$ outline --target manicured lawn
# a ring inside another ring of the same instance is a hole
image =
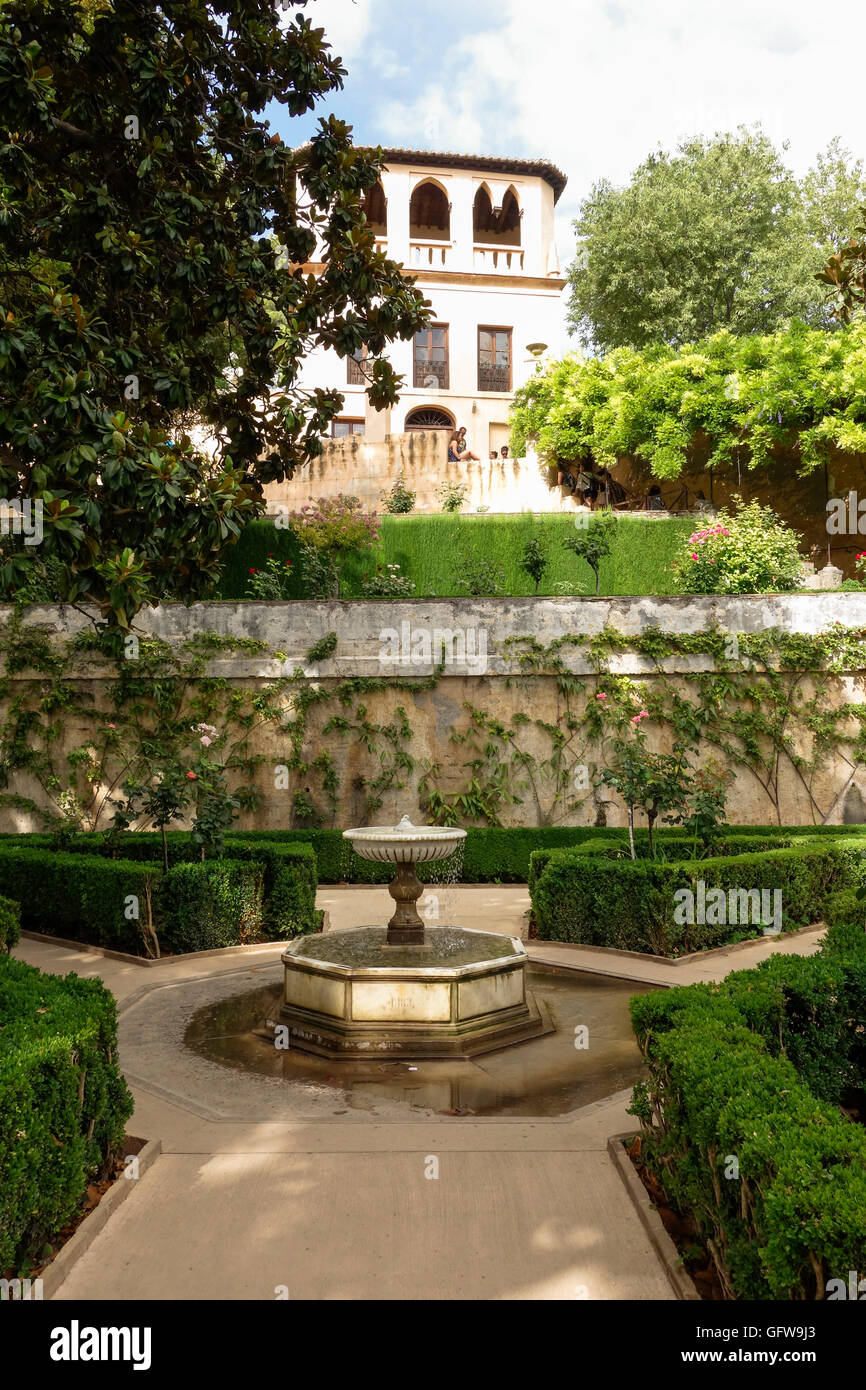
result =
[[[466,553],[483,557],[505,571],[505,592],[512,596],[531,596],[535,586],[518,564],[527,539],[537,533],[547,545],[551,564],[540,585],[539,594],[594,593],[594,580],[588,565],[563,548],[563,538],[574,533],[574,518],[560,515],[534,516],[528,513],[510,516],[417,515],[383,517],[381,550],[353,561],[346,567],[341,597],[360,597],[362,577],[380,565],[396,563],[416,584],[416,597],[454,596],[460,592],[458,585]],[[625,515],[619,518],[613,552],[601,565],[600,595],[630,595],[669,594],[677,592],[671,567],[682,538],[689,535],[697,522],[692,517],[651,519],[642,515]],[[297,570],[298,548],[291,533],[264,520],[248,525],[226,566],[218,596],[225,599],[245,598],[250,567],[263,568],[270,553],[295,564],[290,596],[306,597]]]

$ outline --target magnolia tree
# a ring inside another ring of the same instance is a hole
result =
[[[263,507],[263,484],[283,480],[316,454],[343,400],[339,392],[298,390],[300,364],[313,348],[366,357],[369,399],[378,409],[395,402],[401,381],[383,356],[389,341],[410,338],[428,321],[426,300],[378,248],[364,212],[365,197],[377,181],[382,159],[353,147],[347,124],[327,116],[309,142],[295,149],[270,127],[265,112],[298,117],[342,86],[346,71],[298,0],[289,16],[276,0],[6,0],[0,15],[0,496],[38,507],[41,544],[3,546],[0,589],[13,594],[39,571],[59,600],[95,603],[110,626],[126,628],[140,607],[166,598],[195,599],[212,590],[226,547]],[[178,426],[193,413],[217,442],[211,458]],[[316,257],[324,264],[317,276],[303,268]]]

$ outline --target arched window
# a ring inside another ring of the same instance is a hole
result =
[[[521,217],[517,198],[513,188],[509,188],[504,196],[502,206],[498,213],[493,209],[491,197],[486,186],[482,185],[475,194],[473,213],[474,239],[476,244],[487,245],[498,245],[518,247],[521,245]]]
[[[415,188],[412,194],[410,204],[410,239],[429,241],[435,240],[451,241],[449,200],[442,188],[431,180],[426,180]]]
[[[453,430],[455,425],[454,417],[448,412],[439,408],[429,407],[418,407],[409,412],[406,418],[405,427],[406,431],[419,430]]]
[[[387,233],[387,203],[382,185],[380,181],[364,196],[363,205],[368,224],[376,237],[385,237]]]

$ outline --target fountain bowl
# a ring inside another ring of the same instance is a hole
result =
[[[360,857],[370,860],[397,864],[427,862],[448,857],[466,837],[466,831],[458,828],[434,826],[414,826],[406,815],[395,827],[360,827],[343,831],[343,837],[351,842],[354,850]]]

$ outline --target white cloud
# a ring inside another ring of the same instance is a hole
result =
[[[318,28],[324,28],[327,40],[333,51],[343,59],[346,66],[360,53],[371,30],[375,0],[311,0],[301,12]],[[289,3],[288,18],[295,14],[295,8]]]
[[[788,161],[801,174],[836,133],[855,155],[866,154],[860,85],[854,57],[866,37],[866,11],[861,0],[838,0],[831,12],[796,0],[541,0],[502,0],[500,24],[441,46],[437,64],[410,102],[389,99],[384,89],[371,114],[382,141],[460,151],[549,157],[567,173],[570,182],[560,204],[561,253],[567,263],[573,248],[569,223],[581,198],[601,176],[621,184],[655,146],[671,148],[683,137],[760,122],[774,142],[790,141]],[[388,44],[399,49],[399,33],[390,33]]]

